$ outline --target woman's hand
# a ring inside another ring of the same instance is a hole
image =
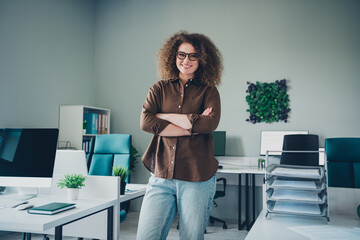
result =
[[[205,109],[203,113],[201,114],[207,116],[212,112],[212,107],[208,107],[210,108]]]
[[[166,116],[167,118],[166,114],[162,113],[158,113],[157,112],[156,117],[161,119],[166,120]]]

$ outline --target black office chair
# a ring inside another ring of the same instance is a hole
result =
[[[319,140],[318,135],[308,134],[295,134],[293,135],[285,135],[283,142],[283,151],[319,151]],[[294,165],[311,166],[319,166],[319,153],[305,153],[297,152],[295,153],[283,152],[280,160],[280,164]]]
[[[216,204],[215,199],[220,198],[225,196],[226,190],[226,179],[224,178],[221,178],[217,179],[217,183],[218,182],[222,181],[223,183],[223,189],[221,190],[217,190],[214,196],[214,202],[213,200],[214,207],[217,207],[217,202]],[[223,223],[223,229],[227,229],[227,225],[225,221],[215,217],[211,216],[210,215],[210,220],[209,218],[210,223],[214,223],[215,221]]]

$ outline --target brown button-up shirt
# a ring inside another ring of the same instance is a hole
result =
[[[216,87],[211,87],[203,84],[195,79],[190,79],[186,84],[182,85],[179,79],[161,80],[154,84],[150,89],[142,109],[140,125],[142,129],[154,135],[146,151],[143,156],[142,160],[147,169],[153,173],[156,177],[168,179],[175,179],[194,182],[205,181],[211,178],[217,172],[218,163],[214,156],[212,132],[215,130],[219,122],[221,110],[219,93]],[[156,113],[169,113],[186,114],[192,125],[191,133],[198,133],[192,136],[170,137],[158,136],[170,122],[156,117]],[[203,111],[212,106],[212,111],[208,116],[202,115]]]

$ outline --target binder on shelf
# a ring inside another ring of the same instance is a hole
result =
[[[66,203],[55,202],[47,204],[32,208],[28,210],[28,213],[35,214],[53,215],[54,214],[68,210],[76,207],[76,204],[74,203]]]
[[[102,122],[101,126],[102,134],[106,134],[105,125],[106,118],[106,114],[102,114]]]
[[[92,132],[92,134],[98,134],[98,114],[94,113],[92,113],[93,118],[93,122],[92,127],[93,127]]]
[[[103,120],[103,114],[99,114],[98,117],[98,122],[97,126],[98,130],[98,134],[103,134],[102,124]]]
[[[84,113],[84,120],[88,121],[87,122],[86,129],[86,133],[89,134],[98,134],[98,114],[96,113]]]
[[[83,141],[82,148],[85,152],[86,154],[89,153],[90,149],[90,144],[91,138],[84,138]]]
[[[108,117],[110,117],[106,114],[103,114],[102,129],[103,134],[109,134],[108,129]]]

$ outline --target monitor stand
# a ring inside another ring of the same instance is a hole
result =
[[[5,187],[5,189],[2,194],[2,195],[11,197],[15,199],[22,200],[27,200],[36,197],[38,194],[38,188],[36,187]]]

